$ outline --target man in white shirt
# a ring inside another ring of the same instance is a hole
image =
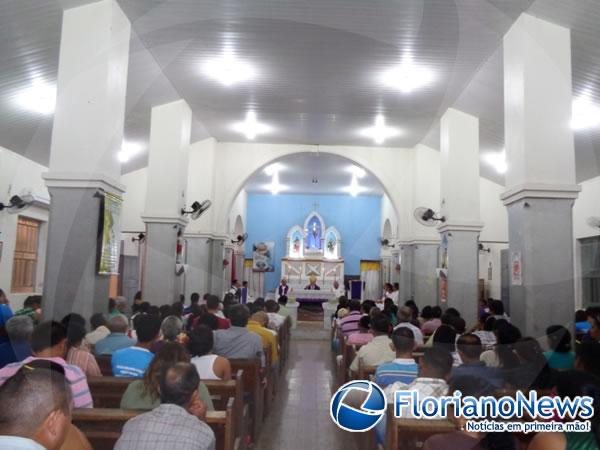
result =
[[[398,323],[394,329],[395,330],[403,327],[411,329],[414,335],[415,347],[423,345],[423,336],[421,330],[410,322],[412,318],[412,310],[408,307],[404,306],[399,309],[397,315]]]
[[[274,330],[278,330],[283,324],[285,320],[285,316],[278,314],[279,309],[280,309],[279,305],[276,301],[272,300],[267,300],[265,304],[266,311],[269,318],[269,328]]]
[[[57,450],[61,448],[66,439],[71,423],[71,392],[64,375],[64,371],[60,365],[47,360],[37,360],[23,367],[0,387],[0,448],[15,450]]]
[[[391,328],[389,318],[384,313],[377,313],[371,319],[371,328],[374,338],[367,344],[363,346],[358,350],[357,355],[349,368],[353,372],[358,372],[359,359],[362,359],[363,363],[368,366],[376,366],[394,360],[396,356],[395,350],[393,350],[393,344],[391,340],[388,336]]]
[[[107,322],[105,317],[102,313],[97,313],[92,315],[90,319],[90,323],[93,330],[85,335],[85,340],[90,346],[94,346],[97,342],[103,339],[108,336],[111,332],[107,326]]]

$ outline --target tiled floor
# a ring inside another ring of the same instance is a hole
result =
[[[265,423],[256,447],[257,450],[358,450],[351,433],[341,431],[332,422],[329,415],[329,405],[332,392],[333,374],[333,364],[328,340],[302,340],[292,339],[291,350],[286,379],[281,382],[275,402]]]

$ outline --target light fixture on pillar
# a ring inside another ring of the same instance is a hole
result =
[[[385,140],[392,137],[396,136],[400,133],[396,128],[387,126],[385,121],[385,117],[381,114],[377,114],[374,125],[370,127],[366,128],[361,131],[361,135],[372,139],[379,145],[384,143]]]
[[[582,96],[575,99],[572,104],[572,113],[571,126],[573,130],[581,130],[600,126],[600,106],[594,104],[588,96]]]
[[[508,167],[506,159],[506,154],[505,150],[503,150],[499,152],[492,152],[486,153],[482,155],[482,159],[489,165],[493,167],[499,174],[506,174]]]
[[[245,242],[248,237],[248,235],[249,234],[245,233],[242,235],[238,235],[234,241],[232,238],[231,243],[237,245],[241,245]]]
[[[434,79],[433,72],[425,66],[415,64],[411,54],[406,54],[403,58],[401,63],[397,66],[387,70],[379,76],[379,80],[383,85],[400,91],[406,94],[413,92],[413,91],[431,84]]]
[[[144,149],[141,143],[130,141],[123,141],[121,149],[117,155],[118,158],[121,163],[125,163],[129,161],[132,157],[138,154]]]
[[[425,226],[432,227],[436,225],[436,222],[440,222],[444,223],[447,219],[443,216],[437,216],[435,212],[432,209],[424,207],[419,207],[415,209],[414,214],[415,219],[421,224]]]
[[[258,135],[265,134],[271,132],[272,128],[268,125],[263,123],[258,122],[256,113],[253,111],[247,111],[246,117],[244,121],[233,124],[232,129],[237,132],[245,135],[248,140],[254,140]]]
[[[223,86],[230,87],[237,84],[248,81],[256,77],[256,70],[251,64],[236,57],[234,53],[231,49],[226,49],[221,56],[206,61],[202,66],[202,72],[207,76],[222,84]]]
[[[40,80],[37,79],[33,80],[32,84],[19,93],[16,99],[18,105],[24,109],[45,115],[50,115],[55,111],[57,90],[55,85],[51,85]]]
[[[0,201],[0,211],[3,211],[5,208],[9,213],[13,214],[17,213],[25,209],[32,204],[34,200],[33,196],[29,195],[23,195],[21,196],[15,195],[11,197],[8,204],[2,203]]]
[[[201,203],[197,201],[193,202],[189,211],[184,208],[181,209],[181,215],[189,215],[192,220],[198,219],[205,211],[209,209],[212,203],[210,200],[206,200]]]

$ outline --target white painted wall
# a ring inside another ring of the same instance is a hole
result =
[[[383,238],[384,234],[384,227],[386,220],[389,220],[391,230],[390,239],[392,242],[398,235],[398,219],[396,211],[394,208],[388,195],[384,194],[381,198],[381,230],[380,234]]]
[[[5,148],[0,148],[0,202],[7,202],[12,195],[31,194],[49,203],[49,195],[41,175],[49,169]],[[29,294],[11,294],[11,284],[18,215],[2,211],[0,215],[0,240],[3,244],[0,259],[0,287],[7,292],[13,311],[21,308],[24,300]],[[47,232],[48,210],[43,207],[30,207],[19,214],[22,216],[31,218],[42,222],[39,239],[38,252],[38,262],[36,278],[36,294],[41,294],[43,287],[43,277],[45,265],[45,256],[47,241]]]
[[[123,195],[122,226],[122,231],[139,233],[145,231],[145,225],[141,218],[142,213],[145,205],[146,198],[147,176],[148,172],[147,168],[143,168],[121,176],[121,183],[126,186],[126,191]]]

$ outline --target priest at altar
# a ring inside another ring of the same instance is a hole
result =
[[[309,284],[303,289],[308,290],[319,290],[321,289],[316,283],[317,280],[315,276],[310,276],[309,279]]]
[[[288,296],[289,290],[290,290],[286,278],[282,278],[280,284],[277,289],[278,297],[284,296]]]

